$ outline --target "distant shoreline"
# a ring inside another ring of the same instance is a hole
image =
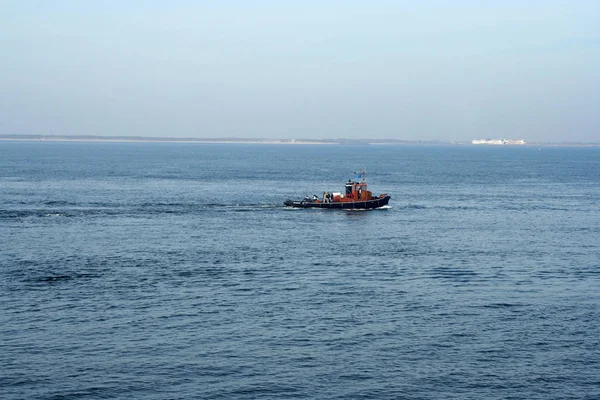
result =
[[[306,141],[297,141],[293,142],[289,141],[271,140],[246,140],[242,139],[236,140],[230,140],[182,139],[148,138],[133,139],[119,138],[112,137],[108,138],[8,138],[0,136],[0,141],[23,141],[46,142],[75,142],[98,143],[187,143],[210,144],[318,144],[322,145],[329,144],[339,144],[332,142]]]
[[[483,147],[530,147],[534,146],[541,147],[599,147],[600,143],[575,143],[563,142],[559,143],[545,142],[527,142],[523,144],[507,144],[501,145],[473,144],[469,141],[428,141],[385,139],[274,139],[248,138],[180,138],[152,137],[117,136],[102,136],[48,135],[0,135],[0,141],[24,141],[47,142],[77,142],[100,143],[185,143],[212,144],[246,144],[287,145],[463,145]]]

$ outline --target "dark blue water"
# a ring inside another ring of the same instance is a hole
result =
[[[188,399],[322,398],[328,399],[599,399],[600,393],[600,148],[345,146],[301,146],[103,143],[0,143],[0,397],[8,399]],[[354,170],[365,168],[372,192],[391,194],[390,208],[370,211],[293,210],[282,207],[283,200],[341,189]]]

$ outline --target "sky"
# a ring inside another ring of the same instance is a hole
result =
[[[84,135],[222,138],[322,139],[349,138],[462,141],[477,138],[512,138],[548,142],[600,142],[600,1],[507,0],[347,1],[280,0],[160,1],[0,0],[0,134]]]

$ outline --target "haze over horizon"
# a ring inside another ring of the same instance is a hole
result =
[[[600,1],[430,1],[425,4],[402,1],[380,1],[372,3],[357,1],[304,2],[248,1],[209,2],[177,1],[81,2],[73,1],[0,1],[0,134],[41,134],[119,136],[302,139],[332,139],[465,140],[500,137],[540,141],[600,142]]]

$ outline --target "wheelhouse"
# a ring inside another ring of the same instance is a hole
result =
[[[370,199],[372,196],[371,192],[367,190],[367,183],[363,181],[364,182],[357,182],[349,180],[345,185],[345,198],[351,200],[361,200]]]

